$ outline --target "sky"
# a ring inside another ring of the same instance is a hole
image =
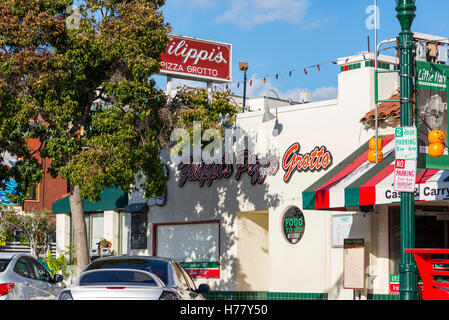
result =
[[[332,63],[341,57],[349,56],[368,50],[368,36],[370,41],[370,50],[374,51],[373,5],[375,0],[345,0],[341,1],[329,0],[166,0],[166,4],[161,7],[166,21],[171,25],[175,34],[223,42],[232,44],[232,82],[229,86],[233,94],[243,95],[243,72],[238,69],[238,61],[244,61],[249,63],[247,89],[247,97],[255,97],[264,96],[272,88],[281,98],[299,100],[299,93],[304,89],[312,92],[313,101],[337,98],[337,78],[340,71],[338,66]],[[432,34],[449,38],[449,21],[446,16],[449,11],[449,0],[416,0],[417,12],[412,27],[412,31]],[[396,4],[395,0],[376,0],[379,9],[378,32],[378,41],[397,37],[400,31],[395,9]],[[176,80],[175,87],[184,84],[197,87],[206,83]],[[158,87],[165,90],[166,77],[156,76]],[[396,51],[391,49],[382,53],[395,55]],[[309,67],[306,75],[304,71],[305,67]]]

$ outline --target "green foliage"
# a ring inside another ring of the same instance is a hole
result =
[[[224,91],[208,92],[203,89],[197,89],[193,90],[186,89],[179,90],[175,97],[169,101],[168,106],[170,113],[169,120],[165,120],[167,130],[165,138],[166,140],[166,146],[170,146],[169,140],[170,138],[169,134],[176,128],[183,128],[188,132],[191,142],[194,142],[193,135],[194,128],[193,124],[196,122],[201,124],[201,134],[210,129],[216,129],[224,137],[224,129],[231,126],[235,121],[237,113],[237,104],[230,98],[230,91]],[[176,148],[181,149],[185,146],[179,140]],[[226,123],[222,118],[227,115],[228,117]]]
[[[21,231],[20,242],[24,245],[30,246],[32,254],[37,257],[39,249],[46,247],[55,237],[55,225],[50,219],[50,214],[47,210],[24,212],[18,212],[4,208],[4,209],[0,211],[0,234],[2,238],[8,241],[16,240],[13,233],[15,229]]]
[[[47,253],[47,258],[42,261],[47,263],[49,269],[53,276],[57,274],[62,273],[64,279],[66,279],[73,275],[73,265],[71,262],[71,257],[73,257],[75,253],[75,249],[73,244],[69,244],[71,245],[66,246],[66,250],[60,255],[56,258],[52,256],[50,249]]]
[[[40,182],[43,172],[36,155],[53,159],[50,173],[54,176],[58,175],[80,188],[81,197],[92,200],[99,200],[99,194],[104,187],[119,187],[128,192],[137,172],[143,172],[147,178],[145,188],[148,197],[164,194],[166,181],[159,156],[161,149],[159,133],[162,125],[157,112],[165,105],[165,101],[151,98],[162,93],[155,86],[155,82],[147,80],[160,69],[160,55],[166,48],[170,26],[165,23],[159,7],[164,1],[148,0],[114,1],[86,0],[80,4],[80,21],[78,29],[66,29],[66,9],[72,1],[52,0],[20,1],[0,0],[0,108],[0,149],[20,159],[13,169],[0,168],[0,182],[13,177],[19,185],[11,200],[17,202],[26,198],[32,184]],[[38,150],[31,150],[27,144],[32,138],[39,144]]]

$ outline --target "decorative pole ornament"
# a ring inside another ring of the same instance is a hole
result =
[[[416,8],[414,0],[396,0],[396,4],[397,18],[401,26],[401,31],[399,35],[400,65],[400,115],[401,127],[413,125],[414,67],[414,58],[413,53],[414,45],[413,34],[411,28],[415,15]],[[415,248],[415,224],[414,201],[414,194],[409,192],[401,192],[400,221],[401,247],[401,260],[399,266],[399,294],[401,300],[417,300],[418,288],[417,266],[411,253],[405,253],[404,250],[410,248]]]
[[[377,143],[375,137],[374,137],[370,139],[369,144],[368,160],[372,163],[378,163],[382,162],[383,158],[383,152],[382,154],[383,144],[383,139],[381,138],[377,138]]]
[[[444,138],[444,132],[441,130],[433,130],[429,132],[428,137],[429,142],[428,151],[429,156],[434,157],[441,157],[444,153],[444,144],[443,146]]]

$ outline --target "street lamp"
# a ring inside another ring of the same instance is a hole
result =
[[[413,35],[411,28],[415,15],[416,8],[415,4],[415,0],[396,0],[396,5],[397,17],[401,26],[401,31],[399,35],[400,65],[400,116],[401,126],[411,126],[413,117],[413,97],[414,89],[413,85],[414,75],[414,61],[413,50],[414,46]],[[401,242],[401,260],[399,266],[399,291],[401,300],[416,300],[418,291],[417,274],[417,268],[411,253],[405,253],[403,249],[415,247],[415,225],[414,202],[414,194],[409,192],[401,192],[400,226]]]
[[[275,94],[278,99],[280,99],[279,95],[273,89],[269,89],[271,90],[268,90],[264,98],[265,101],[264,106],[264,111],[263,122],[267,122],[272,120],[277,117],[275,116],[270,112],[269,107],[269,93],[271,92]],[[277,107],[276,109],[276,114],[277,112]]]
[[[276,116],[271,113],[269,109],[269,98],[268,96],[270,92],[274,93],[279,100],[280,100],[280,98],[278,94],[273,89],[269,89],[271,90],[268,90],[266,95],[264,98],[265,101],[263,121],[264,123],[270,121],[274,119],[276,119],[272,134],[274,135],[272,136],[278,136],[282,131],[283,125],[279,123],[278,118],[278,109],[276,106]]]
[[[243,112],[245,111],[246,103],[246,87],[247,77],[248,63],[246,62],[239,62],[239,70],[244,72],[244,81],[243,98]]]

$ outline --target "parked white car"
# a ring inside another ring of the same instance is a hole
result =
[[[189,275],[177,261],[167,258],[138,256],[134,257],[121,256],[100,258],[90,263],[80,275],[73,286],[63,290],[59,295],[58,300],[204,300],[203,293],[209,292],[209,285],[201,284],[198,289]]]
[[[0,300],[56,300],[61,289],[57,284],[63,280],[62,275],[55,275],[54,279],[41,263],[29,254],[17,253],[8,253],[0,252]]]

